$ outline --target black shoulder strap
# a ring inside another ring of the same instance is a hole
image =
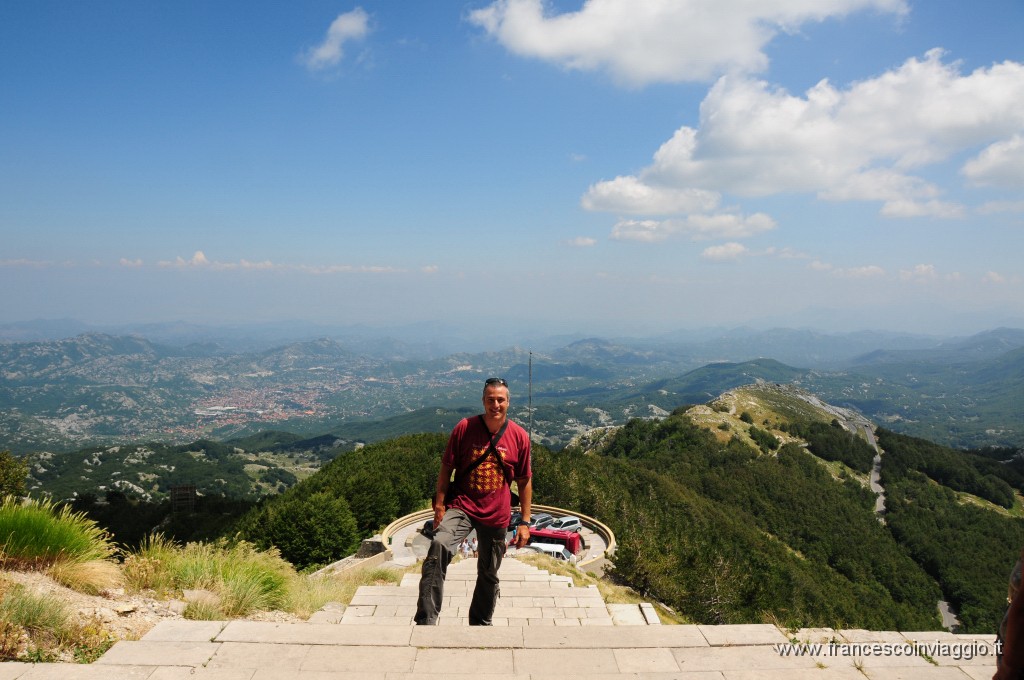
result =
[[[504,463],[497,451],[496,446],[505,432],[508,422],[507,418],[498,431],[492,436],[486,451],[476,459],[463,471],[456,470],[445,497],[445,506],[448,507],[458,490],[460,477],[467,476],[486,459],[489,455],[493,455],[501,468],[509,488],[514,475]],[[482,425],[489,434],[489,430],[482,414],[479,416]]]
[[[485,456],[489,454],[493,455],[495,459],[501,468],[507,484],[511,484],[514,474],[510,465],[506,465],[504,461],[497,452],[496,445],[500,440],[508,424],[507,417],[498,431],[492,438]],[[482,415],[480,415],[482,424],[486,427],[486,423]]]
[[[461,474],[467,475],[485,460],[488,455],[494,454],[500,465],[503,462],[497,452],[496,445],[503,435],[506,429],[508,422],[507,417],[500,429],[493,435],[485,452],[471,463]],[[479,415],[482,426],[489,432],[489,428],[487,428],[483,415]]]

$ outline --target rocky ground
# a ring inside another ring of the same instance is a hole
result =
[[[100,628],[116,639],[139,639],[159,622],[168,619],[181,619],[187,603],[182,599],[158,599],[155,593],[128,593],[123,589],[115,589],[96,596],[88,595],[66,588],[45,575],[37,572],[4,571],[2,576],[12,582],[20,584],[32,593],[52,595],[66,602],[75,620],[81,624]],[[246,618],[250,620],[285,622],[301,621],[299,617],[286,612],[273,611],[256,613]],[[201,596],[201,593],[186,593],[186,597]],[[74,661],[68,652],[68,658],[61,658],[60,661]]]

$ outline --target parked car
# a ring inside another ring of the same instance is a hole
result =
[[[535,529],[531,531],[531,535],[530,542],[544,543],[561,545],[569,549],[570,553],[575,554],[579,554],[585,547],[581,534],[574,532],[554,530],[550,527],[540,529]]]
[[[537,528],[539,529],[547,527],[554,521],[554,517],[547,513],[538,513],[532,515],[529,525],[531,529]]]
[[[582,530],[582,524],[580,518],[573,516],[565,516],[554,520],[547,528],[554,530],[568,531],[573,532],[578,532]]]
[[[576,561],[576,556],[571,553],[565,546],[556,544],[534,542],[525,547],[534,550],[540,553],[545,554],[558,560],[569,562],[574,564]]]
[[[522,516],[519,511],[513,511],[511,514],[511,518],[508,527],[508,531],[514,531],[517,527]]]

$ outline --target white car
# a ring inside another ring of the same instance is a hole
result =
[[[582,530],[582,524],[580,518],[573,516],[566,516],[557,519],[547,527],[547,529],[574,532],[578,532]]]
[[[524,547],[527,549],[531,549],[559,560],[569,562],[575,564],[577,558],[563,545],[549,543],[533,542]]]

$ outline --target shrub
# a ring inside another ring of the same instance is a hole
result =
[[[768,432],[752,425],[749,429],[749,433],[753,441],[766,453],[773,451],[779,448],[779,441],[775,436]]]
[[[0,505],[0,561],[3,567],[9,569],[36,569],[48,567],[59,561],[84,562],[109,559],[116,553],[104,530],[83,514],[73,512],[68,505],[58,507],[47,501],[18,500],[8,496]]]
[[[38,595],[30,592],[20,585],[14,585],[0,601],[0,619],[34,633],[46,633],[58,640],[62,640],[66,637],[70,627],[70,613],[65,602],[56,596],[44,594]]]
[[[55,506],[47,501],[23,500],[7,497],[0,506],[0,565],[7,569],[44,570],[60,584],[93,595],[120,584],[119,568],[111,560],[116,551],[105,531],[83,514],[74,512],[69,506]]]
[[[253,611],[275,609],[285,602],[290,580],[296,576],[294,569],[274,550],[259,552],[249,543],[242,541],[231,543],[223,540],[212,543],[190,543],[179,548],[159,535],[146,540],[138,552],[129,556],[125,563],[125,576],[128,586],[135,590],[152,589],[160,591],[169,591],[189,589],[207,589],[219,597],[219,618],[244,616]],[[195,615],[206,618],[211,608],[197,605],[192,608]]]
[[[4,592],[0,596],[0,660],[43,661],[69,660],[72,656],[78,663],[89,663],[94,661],[112,646],[116,639],[96,619],[82,624],[75,622],[68,604],[55,595],[33,593],[21,585],[3,581],[0,586]]]
[[[404,571],[385,567],[358,568],[326,576],[303,576],[294,580],[289,590],[287,606],[288,610],[303,618],[307,618],[313,613],[319,610],[328,602],[349,603],[359,587],[365,585],[383,585],[400,583],[405,573],[419,573],[420,565],[415,565]]]
[[[74,628],[71,622],[71,615],[67,605],[58,597],[51,595],[39,595],[32,593],[19,584],[13,584],[0,599],[0,657],[4,660],[51,660],[56,657],[52,650],[58,649],[72,638]]]
[[[153,590],[164,593],[175,588],[173,573],[169,566],[177,548],[173,543],[159,534],[152,534],[143,540],[137,551],[126,556],[122,570],[126,587],[134,591]]]
[[[183,613],[184,618],[192,620],[205,621],[211,621],[224,620],[226,616],[215,599],[198,599],[188,603]]]
[[[59,560],[47,569],[47,574],[57,582],[73,590],[93,595],[97,595],[123,584],[122,570],[115,562],[108,560],[92,560],[84,562],[69,560]]]
[[[352,552],[359,544],[359,531],[348,503],[343,496],[336,496],[328,492],[318,492],[305,497],[295,496],[268,503],[243,521],[240,527],[241,536],[253,542],[261,548],[277,548],[284,557],[298,568],[303,569],[311,566],[328,564]]]
[[[28,464],[22,459],[16,458],[7,450],[0,452],[0,496],[10,496],[20,497],[25,495],[26,489],[25,484],[28,473]]]

